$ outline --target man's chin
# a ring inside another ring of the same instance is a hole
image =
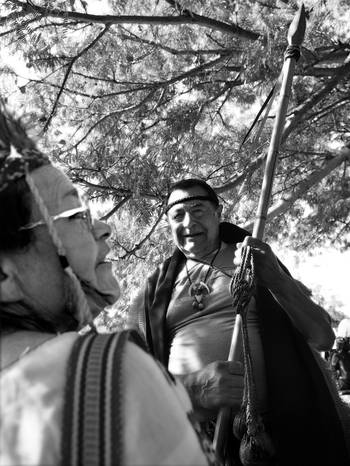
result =
[[[193,245],[186,245],[180,248],[183,253],[188,257],[197,257],[199,254],[200,256],[201,248]]]
[[[199,236],[198,240],[197,238],[195,238],[187,239],[181,246],[181,250],[187,255],[191,254],[192,255],[196,255],[202,251],[203,247],[203,241],[201,241]]]

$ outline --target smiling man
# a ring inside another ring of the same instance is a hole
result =
[[[186,189],[181,187],[172,191],[169,196],[167,209],[168,219],[175,245],[187,256],[199,259],[203,258],[214,250],[219,247],[219,222],[222,209],[214,192],[209,194],[204,188],[198,185]]]
[[[324,415],[319,404],[320,399],[335,412],[324,377],[314,359],[313,350],[324,350],[332,346],[334,338],[328,314],[311,300],[304,287],[294,280],[266,243],[249,236],[248,232],[234,225],[221,221],[222,207],[215,192],[205,181],[188,178],[173,185],[168,195],[166,213],[173,240],[176,247],[172,256],[163,262],[147,280],[145,287],[130,306],[130,325],[136,325],[143,334],[152,353],[174,374],[181,378],[191,397],[198,419],[202,421],[209,433],[213,433],[217,411],[223,407],[230,407],[233,414],[237,413],[243,397],[243,361],[227,362],[235,315],[229,290],[234,271],[240,261],[242,246],[249,245],[253,255],[257,285],[257,291],[248,308],[248,333],[257,393],[258,410],[265,421],[275,446],[278,463],[283,465],[314,464],[335,464],[320,447],[320,439],[329,443],[329,425],[323,430]],[[231,437],[227,447],[238,465],[236,441]],[[298,432],[298,440],[295,444],[295,432]]]

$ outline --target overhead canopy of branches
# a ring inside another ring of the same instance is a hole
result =
[[[259,140],[250,139],[241,147],[242,141],[258,110],[277,79],[282,67],[288,27],[298,7],[297,2],[285,0],[96,0],[7,0],[3,1],[0,35],[3,58],[0,64],[2,95],[21,112],[30,115],[35,127],[47,140],[50,153],[67,171],[70,176],[86,188],[91,198],[109,201],[110,210],[105,217],[115,214],[122,220],[132,213],[133,222],[126,227],[121,239],[124,255],[148,247],[161,216],[166,192],[171,182],[186,177],[201,177],[217,188],[226,206],[227,217],[241,225],[251,226],[259,197],[263,165],[275,115],[274,105]],[[296,72],[274,186],[268,234],[288,238],[295,247],[305,247],[329,239],[346,248],[349,229],[350,90],[350,14],[347,0],[304,1],[308,14],[307,30]]]

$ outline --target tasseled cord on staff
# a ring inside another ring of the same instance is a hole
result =
[[[271,465],[275,452],[271,439],[266,430],[261,416],[258,411],[256,388],[253,371],[252,360],[248,336],[247,317],[249,303],[255,292],[255,282],[254,263],[250,247],[245,247],[243,250],[241,263],[233,277],[230,285],[230,289],[233,299],[233,306],[237,313],[241,315],[242,321],[242,333],[244,366],[245,370],[244,377],[244,393],[241,407],[233,422],[233,433],[240,441],[239,455],[243,466],[264,466]]]

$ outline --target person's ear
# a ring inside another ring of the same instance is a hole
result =
[[[15,262],[8,258],[0,257],[0,301],[4,303],[17,302],[22,298],[22,293],[20,288],[18,284],[17,275],[17,268]]]

